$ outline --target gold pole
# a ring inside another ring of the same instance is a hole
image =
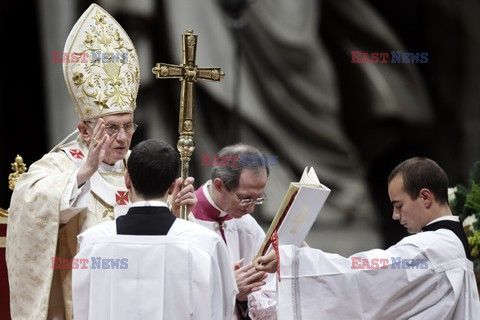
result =
[[[177,148],[180,154],[181,160],[181,176],[184,180],[188,177],[189,167],[189,162],[195,148],[194,137],[194,85],[197,80],[207,80],[219,82],[225,75],[220,68],[198,68],[195,63],[197,40],[197,35],[193,34],[193,30],[189,29],[182,36],[182,65],[176,65],[161,63],[157,63],[152,70],[157,79],[164,78],[178,78],[181,82],[181,90],[179,114],[179,125],[178,129],[179,135],[179,139],[177,143]],[[188,220],[187,206],[185,205],[180,208],[180,218]]]

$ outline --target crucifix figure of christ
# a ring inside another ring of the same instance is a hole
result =
[[[292,234],[296,234],[300,225],[301,225],[308,221],[308,212],[310,208],[307,206],[305,206],[300,213],[298,213],[293,221],[294,225],[291,229],[290,232]]]
[[[181,90],[179,114],[179,125],[178,129],[179,135],[179,139],[177,143],[177,148],[180,154],[181,160],[181,175],[184,180],[188,177],[189,162],[192,154],[195,148],[194,139],[194,85],[197,80],[208,80],[218,82],[225,76],[220,68],[199,68],[195,65],[197,41],[197,35],[193,34],[193,30],[189,29],[182,36],[182,64],[178,65],[162,63],[157,63],[152,70],[157,79],[174,78],[181,80]],[[188,220],[188,214],[186,211],[186,206],[181,206],[180,218]]]

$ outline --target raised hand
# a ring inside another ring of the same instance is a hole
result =
[[[116,135],[109,136],[105,131],[105,126],[103,118],[99,118],[94,128],[90,138],[86,139],[85,140],[89,148],[87,158],[85,162],[79,170],[77,174],[77,182],[78,186],[83,185],[98,169],[100,164],[103,160],[107,148],[110,148],[112,144],[115,139]]]

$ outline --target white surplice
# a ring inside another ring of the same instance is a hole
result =
[[[236,262],[243,258],[244,259],[244,265],[250,263],[256,255],[265,237],[265,232],[253,217],[249,214],[246,214],[239,218],[227,220],[223,223],[223,229],[226,242],[232,261]],[[201,186],[201,190],[197,190],[196,193],[198,196],[198,192],[202,192],[205,197],[205,201],[209,203],[201,203],[205,206],[211,206],[221,217],[229,214],[222,210],[215,204],[208,191],[208,187],[211,183],[211,179]],[[221,237],[221,233],[217,222],[205,220],[197,217],[196,210],[199,210],[199,204],[196,205],[190,217],[195,223],[203,226],[215,232]]]
[[[222,223],[222,228],[229,253],[232,261],[232,265],[241,259],[245,259],[243,265],[250,264],[257,254],[265,237],[265,232],[255,219],[250,214],[246,214],[239,218],[233,218],[226,220]],[[218,222],[212,219],[208,220],[206,218],[209,214],[221,217],[226,217],[228,213],[220,209],[215,203],[209,194],[208,187],[213,182],[209,180],[195,191],[198,201],[189,218],[197,224],[205,227],[216,232],[220,236],[222,236]],[[275,274],[267,277],[265,286],[259,291],[251,293],[248,297],[249,315],[254,320],[263,318],[275,319],[276,315],[276,311]],[[237,319],[237,314],[234,318]]]
[[[106,222],[94,227],[79,235],[79,251],[75,259],[89,259],[88,268],[73,270],[73,293],[74,315],[75,320],[89,319],[93,320],[124,319],[129,320],[142,319],[200,319],[204,320],[225,319],[230,320],[233,316],[237,288],[227,248],[220,237],[202,227],[177,218],[166,236],[150,236],[116,235],[116,222]],[[116,268],[99,268],[99,257],[103,261],[114,259]]]
[[[474,275],[472,262],[465,257],[465,252],[461,242],[452,231],[444,229],[434,231],[424,232],[406,237],[397,244],[385,250],[376,249],[352,255],[348,258],[314,249],[280,246],[280,266],[281,280],[278,284],[278,319],[397,319],[456,319],[460,320],[480,319],[480,304]]]

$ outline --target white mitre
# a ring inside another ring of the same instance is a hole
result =
[[[83,14],[73,27],[66,41],[64,52],[67,56],[63,63],[63,68],[65,80],[77,112],[81,120],[88,120],[111,114],[124,113],[133,113],[136,107],[136,101],[140,80],[140,75],[138,57],[132,41],[122,27],[111,15],[98,5],[92,4]]]

